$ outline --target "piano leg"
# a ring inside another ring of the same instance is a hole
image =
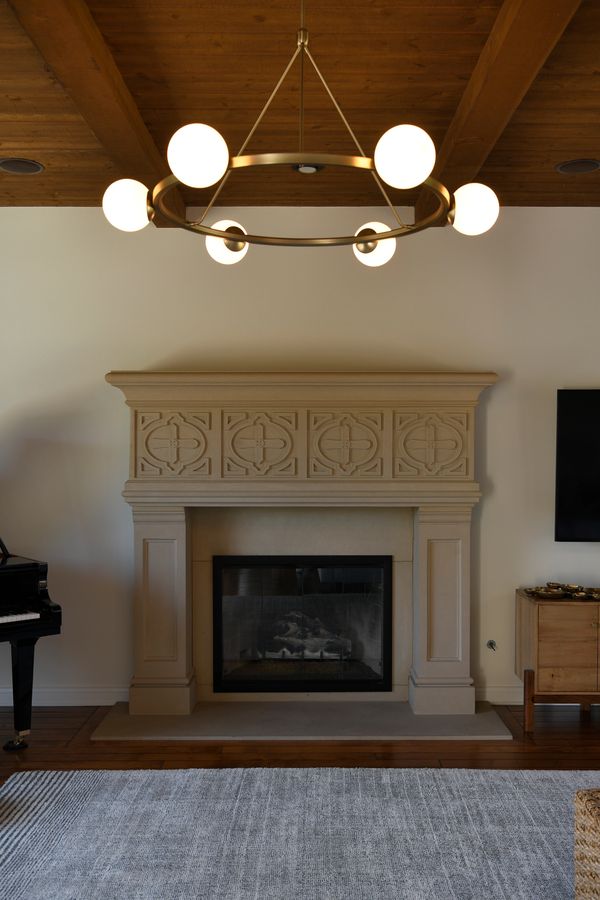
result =
[[[11,641],[14,723],[15,738],[5,743],[3,749],[9,752],[15,752],[27,748],[27,744],[24,738],[30,733],[31,723],[34,651],[37,638],[27,638]]]

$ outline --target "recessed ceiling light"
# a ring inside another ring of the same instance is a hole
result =
[[[600,167],[600,160],[589,158],[580,158],[562,162],[555,166],[556,171],[563,174],[585,174],[597,171]]]
[[[44,169],[43,165],[37,161],[25,158],[13,157],[0,158],[0,170],[10,174],[23,175],[29,175],[41,173]]]

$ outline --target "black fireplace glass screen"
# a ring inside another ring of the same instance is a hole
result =
[[[391,690],[391,557],[343,557],[213,557],[214,604],[214,687],[216,691],[288,691]]]

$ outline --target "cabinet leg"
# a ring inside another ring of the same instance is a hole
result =
[[[535,674],[533,670],[527,669],[524,672],[524,730],[527,734],[534,731],[534,696]]]

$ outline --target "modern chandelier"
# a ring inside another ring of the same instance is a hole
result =
[[[452,193],[440,182],[431,176],[436,160],[435,145],[426,131],[412,124],[400,124],[389,129],[379,138],[372,157],[367,156],[335,98],[309,49],[309,36],[304,24],[304,0],[301,0],[300,27],[297,34],[297,45],[287,65],[237,154],[231,157],[223,136],[210,125],[198,123],[185,125],[175,132],[168,145],[167,158],[172,173],[149,190],[142,182],[127,178],[116,181],[105,190],[102,203],[105,216],[114,227],[127,232],[142,230],[158,213],[172,224],[205,237],[207,251],[214,260],[227,265],[241,262],[251,244],[294,247],[352,246],[355,257],[366,266],[380,266],[392,259],[396,246],[396,239],[431,227],[450,224],[464,235],[478,235],[490,230],[499,215],[499,200],[490,188],[480,183],[466,183]],[[286,166],[306,175],[314,174],[326,166],[355,169],[372,176],[396,222],[394,227],[375,221],[364,223],[351,235],[324,237],[296,237],[249,234],[240,223],[226,219],[209,225],[204,222],[233,171],[259,166]],[[357,155],[345,155],[304,150],[304,65],[306,60],[311,64],[358,151]],[[300,64],[299,144],[297,152],[246,153],[246,148],[298,57]],[[433,194],[438,202],[436,210],[411,224],[404,223],[383,185],[403,190],[421,186]],[[199,219],[191,221],[175,213],[166,201],[167,195],[180,184],[199,189],[216,185],[216,189]]]

